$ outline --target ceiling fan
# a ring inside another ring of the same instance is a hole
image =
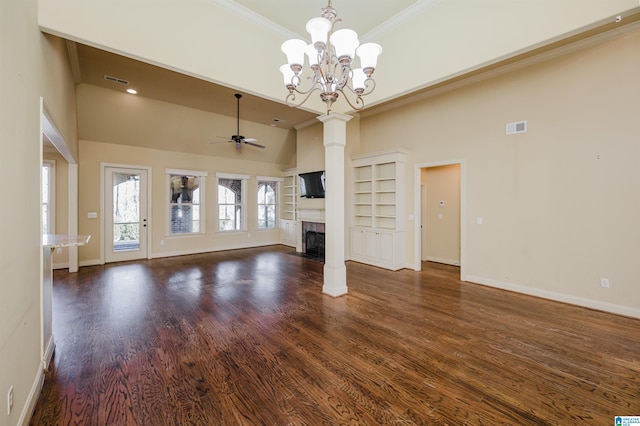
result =
[[[237,100],[237,133],[231,137],[228,141],[236,144],[236,149],[240,151],[242,143],[249,145],[259,148],[265,148],[265,146],[257,143],[257,139],[253,138],[247,138],[241,135],[239,131],[240,111],[240,99],[243,95],[235,93],[235,96]]]

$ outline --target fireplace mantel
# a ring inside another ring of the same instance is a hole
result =
[[[325,209],[302,209],[298,208],[298,221],[306,221],[324,223],[325,221]]]

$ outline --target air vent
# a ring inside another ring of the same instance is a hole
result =
[[[104,79],[110,81],[120,84],[127,85],[129,85],[129,81],[115,77],[107,75],[104,75]]]
[[[527,132],[527,121],[520,121],[518,122],[514,122],[506,124],[506,134],[509,135],[514,134],[523,133]]]

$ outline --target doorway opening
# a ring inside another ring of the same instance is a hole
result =
[[[415,203],[414,258],[414,270],[421,270],[423,261],[428,261],[451,265],[460,267],[460,279],[465,281],[466,239],[466,171],[464,160],[449,161],[419,164],[415,165],[415,186],[414,197]]]

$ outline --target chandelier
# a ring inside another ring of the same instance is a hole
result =
[[[353,109],[360,110],[365,106],[361,96],[366,96],[374,90],[375,82],[371,77],[377,65],[377,59],[382,51],[381,46],[375,43],[367,43],[360,45],[357,33],[349,29],[342,29],[335,31],[336,24],[341,21],[329,0],[327,6],[322,9],[321,17],[313,18],[307,22],[306,29],[311,37],[311,44],[299,39],[291,39],[284,42],[281,47],[282,52],[286,54],[288,63],[279,67],[284,79],[284,83],[289,92],[286,98],[286,103],[293,108],[303,104],[315,90],[319,90],[321,99],[327,104],[327,113],[331,112],[332,105],[341,93]],[[305,89],[301,87],[305,56],[307,56],[312,75],[306,78],[311,81],[310,87]],[[360,60],[360,68],[352,68],[356,53]],[[296,102],[296,93],[304,97],[300,102]]]

